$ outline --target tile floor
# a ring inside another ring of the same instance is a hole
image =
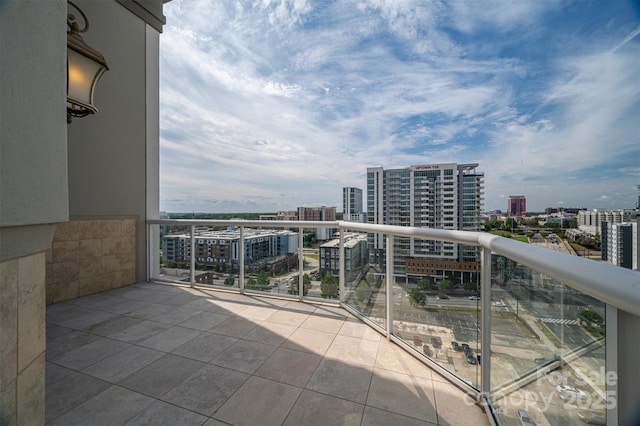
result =
[[[486,415],[454,386],[345,311],[337,307],[156,284],[138,284],[132,286],[49,306],[47,312],[46,422],[50,425],[203,425],[423,425],[488,424]]]

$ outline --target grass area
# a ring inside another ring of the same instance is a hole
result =
[[[307,257],[312,259],[319,260],[319,255],[317,254],[304,254],[304,257]]]
[[[489,233],[507,238],[510,238],[521,242],[528,243],[528,237],[525,235],[514,234],[509,231],[497,230],[493,230]]]
[[[570,244],[571,246],[576,252],[581,251],[586,251],[587,249],[583,246],[579,244],[572,242]]]

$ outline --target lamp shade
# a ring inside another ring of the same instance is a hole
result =
[[[67,106],[68,122],[73,117],[82,117],[87,115],[96,113],[97,109],[93,104],[93,95],[96,84],[104,72],[108,69],[105,59],[101,53],[87,45],[79,34],[74,31],[70,31],[67,36]]]

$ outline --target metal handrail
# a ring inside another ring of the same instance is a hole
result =
[[[538,271],[543,272],[550,277],[617,308],[640,317],[640,272],[560,252],[554,251],[483,232],[448,230],[370,224],[342,221],[271,221],[249,220],[203,220],[181,219],[160,219],[158,220],[146,220],[148,224],[211,226],[226,226],[276,228],[334,228],[389,235],[443,241],[482,247],[509,258]]]

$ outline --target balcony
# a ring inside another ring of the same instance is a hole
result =
[[[52,305],[47,310],[46,422],[52,425],[89,424],[142,424],[211,425],[220,423],[256,425],[284,424],[299,425],[334,424],[488,424],[487,417],[472,398],[346,311],[334,305],[310,303],[199,289],[179,285],[137,284],[131,286]]]
[[[481,233],[335,222],[183,221],[149,220],[151,279],[156,284],[140,284],[52,305],[47,310],[47,421],[53,424],[83,424],[103,416],[119,424],[154,424],[161,418],[184,424],[215,424],[216,420],[234,424],[369,424],[491,423],[516,424],[518,410],[525,410],[536,424],[580,424],[586,419],[617,424],[618,379],[615,355],[624,351],[622,335],[618,336],[618,311],[637,317],[640,296],[634,288],[639,273]],[[297,274],[299,284],[314,265],[306,265],[302,245],[302,229],[324,227],[369,234],[386,240],[384,251],[369,252],[369,263],[345,266],[344,240],[339,243],[340,270],[335,295],[325,295],[318,280],[292,293],[279,277],[261,287],[251,283],[244,239],[248,228],[298,229]],[[424,290],[424,303],[413,303],[416,282],[394,274],[394,244],[406,237],[481,248],[481,273],[461,272],[457,288]],[[239,269],[232,283],[214,280],[206,286],[194,260],[178,276],[159,269],[160,225],[171,225],[173,231],[191,236],[186,245],[195,245],[198,225],[239,227],[238,257],[230,263]],[[563,386],[576,390],[568,394]]]

